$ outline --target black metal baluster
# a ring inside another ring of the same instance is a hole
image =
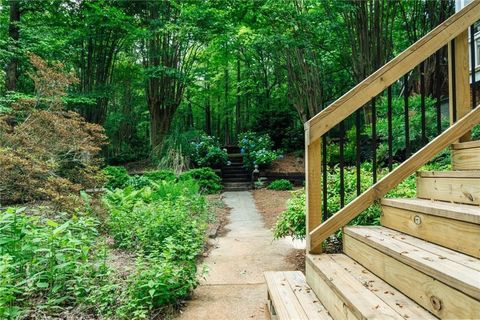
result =
[[[470,47],[471,69],[471,79],[472,101],[472,108],[476,108],[476,77],[475,73],[476,69],[476,64],[475,43],[475,29],[473,24],[470,28]]]
[[[327,190],[327,173],[328,175],[327,168],[327,143],[326,134],[322,136],[322,191],[323,195],[322,199],[323,205],[323,221],[326,221],[328,218],[328,204],[327,199],[328,195]]]
[[[362,110],[358,109],[355,114],[356,136],[356,189],[357,195],[361,195],[361,174],[360,170],[361,154],[361,111]]]
[[[376,154],[377,142],[376,121],[376,102],[375,98],[372,98],[371,102],[372,122],[372,167],[373,183],[376,183],[377,179],[377,152]]]
[[[420,83],[421,105],[421,133],[422,145],[428,144],[427,143],[426,126],[426,120],[425,99],[425,68],[424,63],[423,61],[420,65]]]
[[[404,76],[404,117],[405,123],[404,121],[405,127],[405,157],[408,158],[410,154],[410,144],[409,113],[409,101],[408,82],[408,74]]]
[[[388,165],[389,171],[392,171],[393,167],[393,143],[392,122],[392,89],[390,85],[387,90],[387,111],[388,133]]]
[[[436,111],[437,133],[437,135],[440,135],[442,131],[441,116],[441,87],[443,79],[442,78],[440,72],[441,71],[440,66],[440,51],[443,49],[439,49],[435,54],[435,80],[436,84],[435,91],[436,105],[435,103]]]
[[[451,74],[452,80],[451,78],[452,88],[452,92],[448,93],[452,95],[452,116],[453,122],[454,124],[457,120],[457,111],[456,90],[456,75],[455,77],[456,69],[456,65],[455,60],[456,62],[455,53],[455,39],[452,39],[451,42]]]
[[[340,132],[339,153],[339,158],[340,180],[340,208],[343,208],[345,203],[344,174],[344,148],[345,132],[345,128],[344,121],[340,122]]]

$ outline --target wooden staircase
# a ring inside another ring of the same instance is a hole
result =
[[[292,285],[290,272],[266,273],[269,298],[269,310],[272,318],[291,319],[480,319],[480,141],[469,141],[470,132],[474,126],[480,124],[480,108],[470,94],[467,42],[469,29],[474,35],[473,25],[480,19],[480,0],[474,0],[469,4],[318,114],[305,124],[306,142],[306,170],[307,240],[306,273],[304,284]],[[448,45],[450,127],[386,175],[352,200],[331,216],[325,215],[326,202],[323,198],[322,185],[322,155],[326,150],[322,145],[326,133],[366,104],[445,45]],[[406,178],[416,172],[416,199],[388,199],[383,197]],[[446,147],[452,148],[452,170],[444,172],[418,170]],[[381,226],[347,226],[351,221],[374,203],[381,204]],[[342,230],[343,254],[322,254],[324,241],[338,230]]]
[[[480,208],[478,204],[478,194],[474,192],[480,187],[478,162],[471,162],[469,158],[453,157],[453,168],[463,168],[463,171],[434,172],[417,172],[417,199],[382,199],[381,226],[349,226],[343,228],[343,254],[307,254],[306,259],[306,281],[308,285],[303,290],[313,290],[315,296],[306,301],[316,304],[316,309],[293,309],[285,319],[297,319],[299,313],[306,319],[316,319],[325,318],[325,310],[332,319],[480,319]],[[468,152],[473,157],[480,157],[480,142],[468,142],[467,145],[478,145]],[[281,279],[276,283],[269,279],[269,289],[281,284]],[[277,314],[275,303],[282,300],[278,298],[272,302],[272,313]],[[454,152],[464,144],[457,144],[453,146]],[[287,272],[283,272],[283,279],[291,277]]]

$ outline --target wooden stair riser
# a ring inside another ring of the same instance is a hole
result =
[[[480,205],[480,177],[469,178],[459,177],[427,177],[417,176],[417,198],[436,200],[476,205]]]
[[[472,142],[454,144],[452,147],[452,164],[453,170],[480,170],[480,145],[479,141],[470,141]]]
[[[350,258],[342,254],[323,254],[319,255],[306,255],[307,280],[321,302],[335,319],[434,319],[434,317],[424,309],[392,287],[377,277]]]
[[[362,319],[357,317],[338,296],[336,292],[328,285],[328,281],[319,276],[313,265],[307,260],[305,266],[305,270],[307,282],[321,302],[325,307],[328,311],[331,316],[335,319],[347,319],[345,320]]]
[[[425,273],[409,265],[362,242],[347,234],[344,234],[344,252],[363,266],[406,295],[423,307],[441,319],[473,319],[480,314],[480,302],[468,295],[438,280],[433,276]]]
[[[443,217],[426,214],[405,209],[382,205],[381,224],[384,226],[443,246],[476,257],[480,257],[480,225]]]

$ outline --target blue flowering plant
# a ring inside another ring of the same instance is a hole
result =
[[[226,164],[228,160],[228,155],[226,150],[221,148],[218,138],[204,134],[201,134],[196,141],[191,142],[191,159],[197,167],[204,167],[219,168]]]
[[[260,168],[264,168],[269,166],[275,160],[279,157],[279,152],[273,150],[273,143],[268,134],[261,135],[254,132],[247,132],[239,134],[238,138],[240,150],[243,156],[243,160],[244,166],[252,170],[256,165]]]

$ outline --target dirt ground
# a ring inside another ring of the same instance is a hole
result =
[[[291,191],[280,191],[264,189],[253,190],[253,195],[255,202],[257,208],[261,214],[264,220],[265,226],[268,229],[272,229],[276,222],[278,217],[286,208],[287,201],[291,198]]]
[[[260,189],[252,191],[256,206],[263,218],[266,229],[272,229],[277,221],[278,217],[286,208],[287,202],[291,197],[291,191],[280,191],[264,189]],[[292,250],[285,259],[295,267],[295,269],[300,271],[305,272],[305,250]]]
[[[271,168],[268,169],[269,172],[279,172],[283,173],[288,172],[305,172],[304,159],[301,157],[299,157],[294,154],[287,154],[281,159],[275,160],[272,164]]]

